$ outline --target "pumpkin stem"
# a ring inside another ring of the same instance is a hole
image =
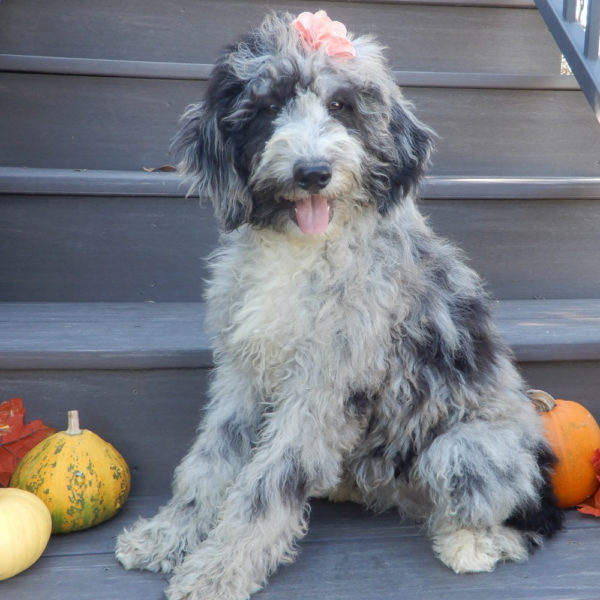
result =
[[[78,410],[69,410],[68,413],[68,425],[66,433],[70,435],[78,435],[82,433],[82,431],[80,428]]]
[[[551,411],[556,405],[556,402],[553,396],[543,390],[531,389],[526,392],[534,405],[537,411],[542,413]]]

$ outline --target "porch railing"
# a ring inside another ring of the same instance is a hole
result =
[[[596,117],[600,122],[600,70],[599,51],[600,29],[600,0],[587,0],[587,12],[583,21],[585,25],[581,25],[578,13],[579,0],[535,0],[537,6],[548,27],[571,69],[587,99],[595,113]]]

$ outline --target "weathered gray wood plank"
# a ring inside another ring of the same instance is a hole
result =
[[[206,275],[205,258],[215,247],[218,233],[212,215],[212,208],[194,198],[132,198],[116,197],[30,198],[3,196],[0,200],[0,296],[3,300],[56,301],[189,301],[201,299],[204,285],[202,278]]]
[[[547,200],[584,199],[600,199],[600,177],[563,177],[553,176],[541,177],[531,176],[527,177],[485,176],[474,177],[455,175],[453,176],[425,176],[420,195],[424,200],[447,199],[474,199]]]
[[[598,393],[600,386],[600,361],[580,361],[568,360],[560,363],[554,362],[519,362],[519,368],[529,388],[544,389],[556,397],[581,402],[595,417],[600,423],[600,397]]]
[[[0,71],[38,74],[43,73],[52,74],[141,78],[207,80],[213,68],[213,64],[181,63],[57,57],[0,54]],[[439,87],[517,89],[560,90],[580,90],[577,80],[571,75],[550,75],[499,73],[465,73],[453,71],[394,71],[395,78],[399,86],[420,87]]]
[[[543,300],[541,301],[505,301],[497,304],[496,316],[499,328],[513,349],[518,360],[524,362],[541,362],[563,360],[600,360],[600,300]]]
[[[40,371],[23,370],[11,371],[0,371],[0,400],[19,396],[23,398],[27,411],[27,420],[40,418],[50,425],[61,430],[65,428],[67,410],[79,408],[82,423],[116,446],[126,459],[132,469],[132,488],[134,494],[166,494],[170,488],[173,470],[189,448],[201,418],[207,390],[207,369],[154,369],[147,371],[130,370]],[[520,363],[520,367],[530,387],[545,389],[557,397],[575,400],[584,404],[600,422],[600,361]]]
[[[65,429],[67,410],[79,408],[82,423],[115,445],[127,459],[132,469],[134,494],[165,493],[169,488],[173,469],[188,449],[200,419],[207,392],[207,359],[191,365],[190,357],[207,356],[206,337],[197,332],[197,315],[203,311],[200,306],[130,305],[103,306],[93,305],[72,306],[27,304],[16,306],[0,304],[0,400],[21,396],[25,402],[29,419],[40,418],[57,429]],[[527,303],[504,302],[496,309],[501,330],[522,361],[520,365],[530,386],[545,389],[554,395],[583,402],[600,421],[600,402],[597,391],[600,386],[600,302],[548,302]],[[120,356],[110,344],[113,332],[122,326],[133,334],[134,340],[126,341],[135,359],[123,352]],[[172,348],[172,338],[182,337],[182,330],[187,334],[181,345],[192,349],[187,354],[180,349],[169,357],[172,368],[162,368],[157,357],[164,354],[160,347]],[[586,349],[589,360],[573,362],[574,358],[584,356],[576,343],[590,341]],[[64,353],[61,348],[70,346],[81,350],[81,355]],[[88,367],[81,370],[56,370],[62,365]],[[166,325],[177,317],[182,321],[174,324],[172,337]],[[152,364],[151,370],[132,369],[141,363]],[[147,347],[133,347],[136,340],[146,341]],[[200,368],[174,368],[178,356],[183,366]],[[162,332],[163,338],[152,339],[151,332]],[[137,322],[144,336],[135,331]],[[550,328],[547,322],[548,316],[554,320]],[[11,364],[18,370],[9,370]]]
[[[211,352],[205,326],[205,305],[201,303],[123,303],[107,304],[85,303],[51,304],[28,303],[24,304],[0,304],[0,363],[3,369],[99,369],[201,368],[211,365]]]
[[[430,216],[430,223],[435,231],[448,238],[465,251],[471,265],[486,281],[493,296],[500,299],[566,298],[599,298],[600,290],[600,204],[592,200],[572,200],[564,203],[558,200],[499,200],[488,199],[459,201],[430,200],[421,203],[422,210]]]
[[[30,0],[5,2],[0,5],[0,20],[3,24],[0,52],[12,54],[202,63],[212,63],[224,46],[258,23],[270,8],[295,12],[324,9],[334,18],[343,21],[352,32],[376,34],[389,51],[394,69],[417,70],[557,74],[560,66],[560,55],[536,10],[513,9],[514,2],[503,3],[503,9],[472,6],[439,6],[418,2],[412,4],[312,1],[285,1],[269,2],[242,0],[182,0],[166,3],[155,0],[131,0],[126,3],[110,0],[99,3],[82,3],[75,0],[62,0],[51,5]]]
[[[210,205],[195,198],[139,196],[135,198],[84,196],[87,181],[74,183],[78,196],[0,195],[0,301],[71,301],[102,302],[155,301],[201,301],[207,273],[205,257],[216,247],[218,234]],[[421,202],[421,209],[429,216],[433,228],[463,249],[474,267],[488,283],[491,293],[499,299],[556,298],[600,298],[600,203],[593,199],[578,200],[456,199],[432,199]],[[137,188],[115,189],[115,180],[100,178],[91,184],[90,193],[161,193],[146,189],[144,182]],[[457,183],[456,192],[522,194],[528,191],[493,181],[488,186],[475,184],[473,191]],[[593,182],[584,189],[591,196],[598,193],[599,184]],[[424,193],[448,194],[436,183],[433,192],[427,185]],[[173,177],[170,184],[176,191],[178,183]],[[32,182],[31,192],[36,195],[37,184]],[[543,184],[537,193],[544,194]]]
[[[0,166],[0,194],[16,195],[146,197],[185,197],[189,191],[189,183],[176,173],[160,171],[84,170],[6,167]],[[425,200],[439,199],[600,199],[600,177],[585,177],[533,176],[521,177],[499,176],[444,176],[426,175],[422,183],[419,196]]]
[[[8,54],[0,54],[0,71],[12,72],[96,76],[145,78],[206,80],[213,68],[213,64],[163,62],[99,59],[68,57],[20,55]],[[557,81],[568,81],[571,85],[573,77],[559,77]],[[550,78],[549,83],[555,79]],[[527,76],[521,76],[524,80]]]
[[[144,167],[157,167],[169,161],[168,146],[177,129],[180,114],[199,92],[199,83],[188,81],[42,75],[0,74],[0,112],[11,117],[6,123],[4,135],[0,139],[0,165],[14,166],[87,169],[98,168],[140,170]]]
[[[596,176],[600,174],[600,167],[596,158],[600,153],[600,131],[581,91],[547,92],[504,90],[459,90],[439,88],[405,88],[405,94],[415,105],[417,115],[434,129],[440,137],[436,145],[431,173],[435,175],[532,176]]]
[[[167,494],[170,488],[173,470],[190,447],[201,417],[206,398],[208,373],[206,369],[161,369],[141,370],[124,369],[120,370],[86,370],[0,371],[0,400],[5,401],[12,397],[22,397],[27,411],[27,421],[39,418],[49,425],[59,430],[66,429],[67,410],[78,409],[82,427],[91,429],[115,446],[128,462],[132,472],[132,494]]]
[[[91,169],[139,170],[143,167],[157,167],[172,160],[168,152],[170,141],[178,127],[178,120],[186,105],[201,98],[206,83],[191,81],[5,73],[0,75],[0,113],[11,115],[0,142],[0,164],[4,166]],[[440,134],[431,173],[435,175],[536,176],[600,176],[600,168],[595,158],[600,152],[600,131],[581,91],[556,91],[429,88],[405,88],[406,96],[415,103],[417,115]]]
[[[210,341],[205,331],[205,306],[201,303],[63,303],[0,303],[0,364],[3,369],[138,369],[165,368],[205,368],[211,365]],[[600,360],[600,300],[583,300],[536,300],[496,302],[494,306],[496,319],[502,334],[513,350],[518,361]]]
[[[189,188],[178,173],[161,171],[149,172],[141,170],[130,171],[122,170],[97,170],[0,167],[0,194],[20,195],[71,196],[154,197],[185,197]]]
[[[600,523],[572,512],[568,514],[566,530],[533,555],[527,564],[500,564],[492,574],[454,575],[434,557],[425,535],[412,525],[401,525],[392,513],[374,516],[353,505],[335,505],[313,500],[309,533],[300,544],[300,554],[294,564],[278,569],[264,590],[255,595],[257,599],[292,600],[310,597],[355,600],[397,600],[399,594],[418,599],[445,598],[449,600],[501,599],[588,600],[595,597],[597,586],[595,552]],[[0,583],[0,591],[8,598],[43,596],[49,600],[113,600],[124,596],[135,600],[160,599],[167,584],[167,577],[143,572],[126,572],[116,563],[111,550],[116,533],[139,514],[152,514],[158,503],[157,498],[133,499],[115,519],[94,529],[52,539],[46,553],[32,568],[12,579]]]
[[[311,501],[310,532],[304,542],[317,543],[327,543],[333,541],[344,541],[353,542],[359,539],[380,539],[384,537],[407,539],[425,536],[421,525],[402,519],[392,510],[376,514],[359,505],[348,503],[334,503],[316,498]],[[169,498],[169,491],[165,490],[162,494],[151,495],[131,495],[124,509],[113,518],[99,526],[73,535],[54,535],[44,553],[45,558],[71,556],[75,554],[111,554],[114,549],[114,539],[124,527],[138,517],[151,517]],[[576,534],[579,530],[586,529],[597,531],[600,526],[600,521],[581,515],[573,510],[566,511],[567,531]]]

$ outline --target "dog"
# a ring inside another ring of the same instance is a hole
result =
[[[116,555],[123,566],[173,574],[166,595],[171,600],[243,600],[261,588],[278,565],[294,560],[297,541],[307,532],[309,497],[360,502],[378,511],[391,509],[424,523],[437,557],[457,573],[491,571],[500,560],[525,561],[531,550],[562,527],[562,512],[557,508],[550,481],[554,460],[509,350],[497,332],[482,282],[452,245],[435,235],[416,207],[417,190],[433,148],[434,133],[419,120],[397,86],[378,43],[370,36],[354,37],[322,11],[299,15],[269,14],[261,25],[226,50],[211,73],[204,101],[187,108],[175,143],[184,173],[203,197],[210,197],[223,234],[211,261],[212,276],[206,297],[215,361],[206,413],[193,446],[175,471],[172,497],[152,519],[141,519],[118,537]]]

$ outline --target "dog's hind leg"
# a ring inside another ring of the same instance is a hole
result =
[[[126,569],[140,568],[156,571],[170,572],[175,565],[181,562],[185,554],[199,545],[213,525],[226,489],[236,477],[249,455],[256,436],[256,424],[260,417],[260,407],[251,394],[251,386],[243,386],[239,372],[232,378],[225,369],[218,369],[211,387],[212,401],[209,405],[204,421],[194,444],[175,471],[172,499],[151,519],[140,518],[131,529],[124,530],[117,539],[116,556]]]
[[[456,572],[490,571],[501,560],[523,561],[527,559],[531,544],[539,544],[544,536],[553,533],[546,527],[540,527],[541,520],[554,521],[556,528],[561,526],[558,511],[544,495],[547,489],[547,475],[538,463],[546,448],[533,431],[528,433],[520,422],[505,420],[499,421],[474,421],[458,424],[436,439],[420,458],[418,472],[422,483],[429,488],[434,507],[429,524],[434,550],[442,561]],[[513,526],[514,516],[529,513],[534,516],[530,530],[525,526]]]
[[[298,398],[293,401],[285,401],[266,415],[263,430],[251,460],[244,468],[228,493],[215,527],[198,549],[188,554],[183,563],[176,568],[167,593],[169,600],[242,600],[259,589],[278,564],[291,561],[295,554],[295,541],[304,535],[307,527],[307,500],[309,495],[333,488],[341,476],[342,455],[349,445],[355,443],[356,433],[350,424],[346,422],[339,404],[335,399],[319,398],[321,406],[332,407],[336,414],[313,411],[312,398]]]

